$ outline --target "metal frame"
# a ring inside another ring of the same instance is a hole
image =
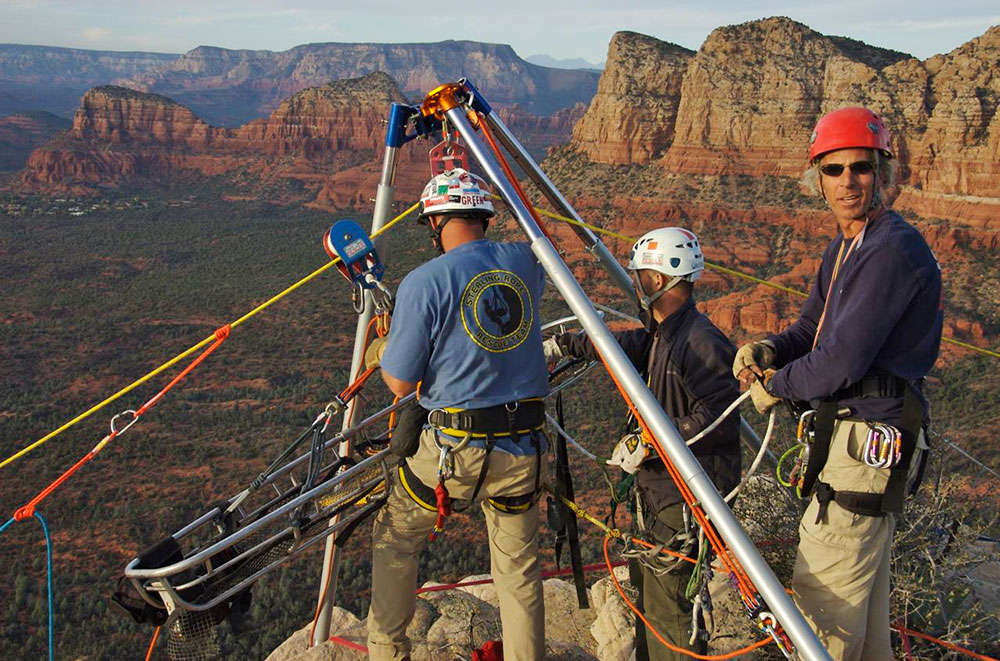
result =
[[[429,94],[422,107],[423,114],[443,115],[455,126],[517,220],[530,243],[532,250],[550,278],[580,322],[597,350],[661,448],[666,454],[758,589],[765,602],[803,657],[810,661],[831,658],[736,519],[701,465],[687,447],[684,441],[602,320],[570,270],[539,226],[498,163],[478,135],[466,114],[468,106],[488,118],[492,111],[475,89],[462,82],[441,87]]]
[[[387,134],[382,171],[376,194],[371,233],[373,234],[382,228],[390,218],[394,201],[396,165],[400,148],[406,140],[405,127],[409,116],[406,105],[393,104],[390,115],[390,127]],[[320,644],[329,638],[332,609],[336,598],[340,559],[340,548],[335,543],[335,537],[329,537],[324,552],[323,568],[321,573],[317,608],[318,612],[311,642],[313,646]],[[364,348],[369,323],[373,315],[375,304],[372,293],[366,290],[363,295],[363,307],[357,322],[349,383],[353,383],[364,368]],[[343,421],[344,429],[350,426],[360,406],[360,399],[354,398],[348,405]],[[380,237],[375,237],[375,247],[384,262],[386,258],[384,242]],[[341,456],[349,456],[351,444],[346,440],[340,449]],[[329,522],[333,527],[337,522],[336,517]]]
[[[447,119],[461,134],[487,176],[515,216],[536,257],[593,342],[597,350],[661,448],[670,459],[759,591],[765,603],[789,636],[801,656],[809,661],[831,658],[746,534],[700,464],[689,449],[606,326],[591,302],[538,224],[497,161],[477,134],[467,115],[470,111],[477,112],[497,135],[499,141],[557,209],[577,220],[578,215],[527,152],[506,128],[473,84],[463,81],[440,86],[429,93],[420,107],[393,104],[388,131],[382,183],[379,187],[373,230],[384,220],[378,214],[385,211],[384,195],[391,196],[396,154],[392,151],[414,137],[405,133],[410,120],[416,125],[417,135],[426,135]],[[577,235],[622,289],[632,295],[632,281],[596,235],[586,228],[574,226]],[[314,642],[326,640],[330,633],[328,620],[323,628],[318,623]],[[362,321],[358,320],[360,341],[355,346],[354,367],[359,366]],[[327,609],[334,597],[330,589],[328,603],[321,606]]]
[[[219,577],[227,570],[255,557],[270,545],[295,533],[289,516],[302,506],[320,499],[360,472],[381,466],[381,475],[370,477],[340,498],[338,503],[327,505],[313,515],[316,520],[342,509],[344,503],[368,494],[386,477],[387,448],[353,466],[352,473],[342,473],[293,498],[228,536],[207,546],[191,549],[183,560],[158,568],[139,568],[139,557],[129,561],[124,573],[145,601],[158,608],[200,611],[210,609],[249,587],[263,575],[286,563],[356,520],[367,515],[381,504],[381,498],[365,504],[349,516],[338,518],[334,524],[301,537],[300,542],[278,561],[258,570],[203,602],[195,602],[182,596],[180,592]],[[325,448],[329,450],[385,419],[393,412],[414,399],[411,395],[363,420],[326,441]],[[237,495],[224,504],[214,508],[171,535],[179,543],[191,539],[199,532],[212,530],[221,514],[241,495]],[[260,486],[272,486],[281,497],[282,493],[276,483],[309,460],[311,455],[307,451],[270,475]],[[282,524],[279,531],[250,548],[237,550],[235,555],[221,555],[249,537],[277,524]],[[244,513],[241,506],[238,510],[246,518],[252,517],[255,512]],[[159,594],[160,602],[152,597],[153,592]]]

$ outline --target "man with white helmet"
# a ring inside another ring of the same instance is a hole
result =
[[[816,489],[799,526],[800,539],[792,583],[797,603],[834,659],[891,659],[889,622],[890,556],[895,513],[901,512],[905,495],[916,487],[923,462],[928,407],[920,386],[938,354],[942,328],[940,268],[920,233],[886,205],[884,194],[892,186],[895,169],[888,130],[879,115],[864,107],[844,107],[824,115],[814,129],[804,182],[828,202],[839,231],[824,253],[816,281],[797,321],[783,332],[740,348],[733,366],[734,374],[749,384],[758,409],[765,412],[782,398],[803,403],[815,432],[801,490],[806,497]]]
[[[695,308],[692,288],[703,272],[704,260],[699,240],[692,232],[681,228],[661,228],[646,233],[633,245],[628,265],[643,315],[644,328],[614,333],[616,338],[685,440],[693,437],[715,420],[739,395],[737,382],[729,370],[736,350],[723,333]],[[629,433],[619,442],[609,463],[635,475],[638,523],[643,535],[650,541],[694,556],[696,531],[688,526],[683,498],[662,463],[635,433]],[[692,602],[684,595],[693,570],[692,563],[671,561],[656,563],[647,560],[630,566],[632,582],[639,588],[639,606],[654,628],[675,647],[705,653],[707,642],[700,637],[691,645]],[[740,478],[739,415],[733,412],[717,428],[690,448],[720,491],[726,494],[735,487]],[[564,356],[596,357],[595,349],[584,333],[566,333],[545,341],[546,361],[553,362]],[[686,659],[646,634],[644,623],[636,619],[636,659]]]
[[[375,343],[366,354],[366,365],[381,364],[383,379],[395,395],[405,396],[418,389],[420,421],[425,425],[413,447],[396,451],[406,457],[393,477],[388,501],[376,517],[373,536],[372,598],[368,621],[368,648],[371,659],[404,659],[412,649],[405,631],[414,614],[418,556],[429,536],[441,531],[455,497],[467,504],[479,503],[486,518],[493,576],[499,601],[505,660],[540,660],[544,654],[544,609],[538,552],[538,491],[546,443],[542,430],[544,419],[543,397],[548,393],[547,371],[543,356],[538,307],[545,275],[527,243],[495,243],[484,238],[493,209],[485,181],[458,167],[432,178],[422,193],[420,223],[426,224],[441,255],[408,273],[398,288],[391,330],[385,343]]]

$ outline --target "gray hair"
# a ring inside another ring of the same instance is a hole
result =
[[[867,150],[872,152],[876,170],[878,177],[873,204],[877,205],[895,185],[898,171],[898,162],[894,159],[886,156],[878,150]],[[820,180],[821,176],[819,168],[821,159],[817,158],[810,165],[803,174],[800,180],[801,185],[809,192],[819,197],[823,196]]]

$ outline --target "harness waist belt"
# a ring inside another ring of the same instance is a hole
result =
[[[834,400],[858,399],[863,398],[902,398],[907,391],[907,381],[899,377],[888,375],[867,375],[852,385],[835,392],[829,399]]]
[[[539,399],[530,399],[478,409],[469,409],[457,411],[449,411],[442,409],[435,409],[428,414],[428,422],[434,427],[475,433],[496,435],[531,431],[540,428],[544,422],[544,403]]]

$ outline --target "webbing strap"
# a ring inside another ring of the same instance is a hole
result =
[[[827,461],[835,423],[837,418],[838,402],[822,402],[818,408],[813,421],[814,429],[814,438],[810,452],[809,459],[801,486],[801,496],[806,499],[811,493],[817,478]]]
[[[916,449],[918,436],[923,425],[923,407],[912,386],[908,386],[903,396],[903,405],[900,423],[901,441],[901,461],[891,469],[889,479],[882,501],[882,508],[884,512],[900,513],[903,509],[903,504],[906,494],[906,488],[910,465]],[[913,491],[919,485],[919,476],[913,487]]]

